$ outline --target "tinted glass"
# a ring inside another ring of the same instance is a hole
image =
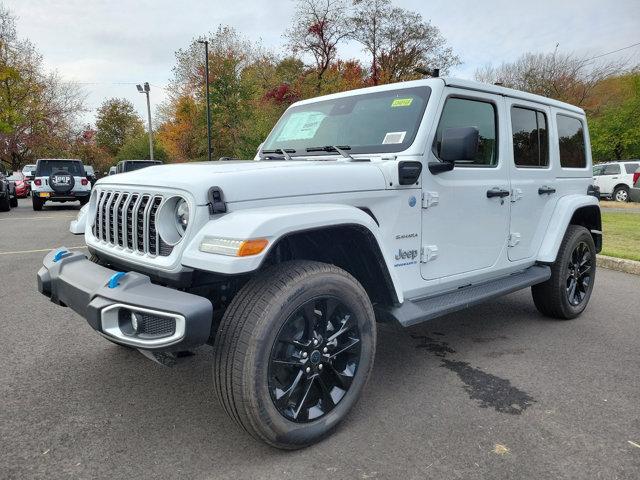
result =
[[[122,171],[127,172],[141,169],[147,167],[160,164],[162,162],[156,161],[140,161],[136,162],[124,162],[123,166]]]
[[[602,165],[595,165],[597,166],[593,166],[593,176],[598,176],[602,175],[604,170],[604,166]]]
[[[545,167],[549,165],[548,154],[548,135],[546,117],[544,113],[537,111],[520,107],[513,107],[511,111],[511,117],[513,141],[514,161],[517,166],[524,167]]]
[[[635,172],[638,168],[640,164],[632,163],[634,164],[625,164],[625,169],[627,174],[630,174],[635,173]]]
[[[562,115],[557,115],[557,121],[561,166],[564,168],[584,168],[586,164],[585,142],[582,122],[578,119]]]
[[[53,173],[59,171],[64,171],[76,176],[85,176],[83,165],[80,161],[64,160],[41,160],[37,162],[36,177],[50,176]]]
[[[284,149],[296,149],[295,155],[315,155],[327,153],[306,153],[305,148],[331,145],[336,146],[347,145],[351,147],[350,153],[375,153],[398,152],[406,149],[412,144],[423,116],[431,90],[427,87],[417,87],[364,94],[316,102],[291,108],[282,116],[264,143],[263,150]]]
[[[602,175],[616,175],[621,173],[620,165],[618,164],[609,164],[604,166],[604,169]]]
[[[497,162],[497,151],[496,118],[494,105],[488,102],[458,98],[450,98],[446,101],[436,133],[435,142],[436,151],[439,156],[442,136],[443,131],[448,128],[463,127],[474,127],[478,129],[480,138],[478,154],[472,162],[464,162],[473,165],[495,166]]]

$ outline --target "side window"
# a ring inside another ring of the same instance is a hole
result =
[[[640,164],[634,164],[636,163],[632,164],[625,164],[625,169],[627,174],[633,174],[637,170],[640,165]]]
[[[586,167],[586,159],[584,130],[583,125],[581,120],[561,114],[557,114],[557,122],[561,167],[566,168],[582,168]]]
[[[603,175],[617,175],[621,173],[620,165],[618,164],[609,164],[605,166],[603,173]]]
[[[479,132],[479,148],[478,153],[473,161],[464,163],[473,166],[495,166],[497,162],[497,131],[495,106],[490,102],[451,97],[447,99],[439,122],[434,141],[436,155],[440,155],[440,147],[443,131],[448,128],[465,127],[476,127]]]
[[[546,117],[543,112],[521,107],[512,107],[511,112],[511,117],[513,141],[514,161],[516,166],[521,167],[547,167],[549,163],[548,146],[548,134]]]

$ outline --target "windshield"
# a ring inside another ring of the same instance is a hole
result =
[[[35,170],[36,169],[36,165],[25,165],[22,170],[25,173],[27,173]]]
[[[91,166],[85,166],[84,168],[87,175],[94,175],[94,168]]]
[[[22,181],[24,180],[24,176],[22,173],[18,172],[14,172],[13,175],[9,176],[8,179],[12,181]]]
[[[310,103],[293,107],[285,112],[264,143],[263,150],[272,150],[287,149],[292,156],[327,155],[326,151],[306,152],[306,148],[328,146],[348,146],[350,154],[365,153],[386,153],[403,151],[413,143],[428,101],[431,90],[427,87],[414,87],[369,93]]]
[[[161,164],[161,161],[137,161],[133,162],[133,161],[129,162],[125,161],[123,165],[123,171],[128,172],[133,171],[151,166]]]
[[[76,176],[85,176],[83,165],[80,161],[74,160],[40,160],[37,164],[36,176],[40,177],[49,176],[53,173],[59,171],[64,171]]]

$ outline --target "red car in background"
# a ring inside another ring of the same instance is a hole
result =
[[[19,198],[25,198],[29,196],[31,189],[30,181],[26,179],[25,175],[21,172],[15,172],[7,179],[15,184],[16,196]]]

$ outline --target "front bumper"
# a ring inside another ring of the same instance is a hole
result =
[[[91,327],[113,342],[145,350],[160,351],[177,351],[186,350],[206,343],[210,335],[213,307],[209,299],[152,283],[148,277],[136,272],[117,272],[92,262],[81,252],[69,252],[63,247],[47,254],[37,275],[39,291],[58,305],[67,306],[85,318]],[[146,324],[153,325],[152,329],[142,330]]]

